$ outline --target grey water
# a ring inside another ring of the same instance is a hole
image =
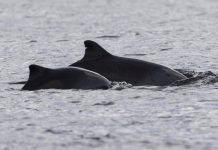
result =
[[[182,150],[186,149],[197,150],[218,150],[218,87],[217,78],[207,77],[189,84],[162,87],[148,86],[117,88],[106,90],[55,90],[21,91],[22,85],[7,84],[10,82],[26,80],[29,72],[28,67],[31,63],[53,68],[65,67],[82,58],[85,50],[83,40],[93,40],[97,42],[112,54],[127,57],[145,60],[168,66],[175,69],[187,69],[191,71],[205,73],[210,72],[218,74],[218,1],[214,0],[119,0],[6,0],[0,0],[0,137],[0,150],[11,150],[15,149],[22,150],[27,149],[42,150],[85,150],[89,149],[110,150],[118,150],[122,149],[129,150],[143,149],[152,150]]]

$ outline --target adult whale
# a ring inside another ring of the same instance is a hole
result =
[[[97,73],[81,68],[76,67],[72,67],[53,69],[47,68],[36,65],[30,65],[29,68],[30,72],[28,81],[26,83],[22,89],[23,90],[31,90],[48,89],[52,89],[50,88],[57,89],[106,89],[110,87],[110,81],[104,77]]]
[[[102,75],[108,79],[112,81],[126,81],[126,82],[136,86],[147,85],[151,85],[160,86],[169,85],[174,82],[178,80],[187,79],[187,77],[180,73],[174,70],[164,66],[157,64],[140,60],[129,58],[115,56],[106,51],[105,49],[95,42],[93,41],[88,40],[84,42],[84,44],[86,48],[84,57],[80,60],[70,65],[70,66],[81,67],[98,73]]]

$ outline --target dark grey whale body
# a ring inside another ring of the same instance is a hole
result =
[[[30,72],[28,81],[26,83],[22,89],[23,90],[29,90],[50,89],[99,89],[105,89],[109,88],[111,82],[104,77],[97,73],[81,68],[76,67],[72,67],[53,69],[47,68],[36,65],[30,65],[29,68]]]
[[[102,75],[111,81],[126,81],[126,82],[136,86],[146,85],[150,85],[161,86],[168,85],[178,80],[187,79],[187,77],[180,73],[174,70],[164,66],[157,64],[140,60],[129,58],[115,56],[111,54],[108,52],[98,44],[95,42],[88,40],[84,42],[86,48],[84,57],[80,60],[70,65],[71,66],[79,67],[94,71]]]

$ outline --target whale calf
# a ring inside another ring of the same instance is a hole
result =
[[[111,81],[125,81],[135,86],[149,85],[162,86],[169,85],[174,82],[178,80],[188,79],[187,78],[187,77],[177,71],[161,65],[141,60],[123,57],[115,56],[106,51],[105,49],[95,42],[93,41],[88,40],[84,42],[84,44],[86,48],[84,57],[80,60],[70,65],[71,66],[79,67],[87,69],[98,73],[102,75]]]
[[[70,67],[54,69],[46,68],[41,66],[35,65],[30,65],[29,68],[30,73],[29,74],[29,78],[25,85],[23,86],[22,90],[29,90],[50,89],[100,89],[108,89],[110,86],[110,81],[101,75],[92,71],[87,70],[82,68],[74,67]]]

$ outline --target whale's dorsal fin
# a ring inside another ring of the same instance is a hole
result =
[[[30,71],[29,76],[29,80],[31,80],[36,79],[36,78],[41,76],[45,74],[49,69],[50,71],[50,69],[37,65],[33,64],[29,66],[29,73]]]
[[[105,49],[95,42],[90,40],[86,40],[85,42],[84,40],[84,44],[86,48],[84,57],[80,60],[84,61],[97,59],[108,56],[112,56],[112,54],[111,54],[105,50]]]

